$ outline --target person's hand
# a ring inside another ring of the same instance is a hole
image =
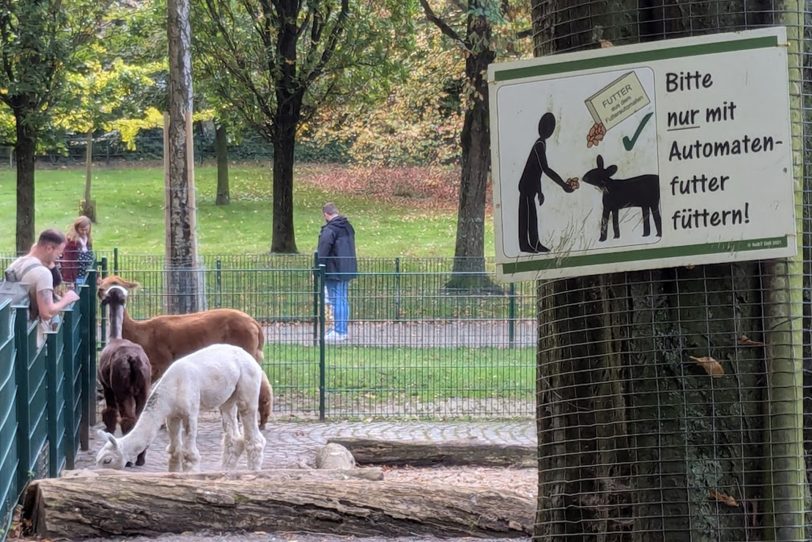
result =
[[[565,182],[564,186],[564,190],[568,193],[570,193],[579,188],[580,184],[578,177],[571,177]]]
[[[62,299],[67,300],[68,303],[72,303],[79,300],[80,298],[76,291],[72,290],[68,290],[64,295]]]

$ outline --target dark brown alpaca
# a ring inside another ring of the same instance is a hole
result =
[[[100,354],[98,377],[103,389],[106,405],[101,415],[107,432],[113,434],[119,421],[123,436],[130,432],[144,408],[151,384],[151,368],[149,360],[142,347],[122,337],[123,314],[127,296],[127,290],[121,287],[107,289],[101,305],[109,305],[110,324],[107,344]],[[137,456],[136,465],[144,465],[146,449]]]
[[[246,313],[232,309],[215,309],[195,313],[180,315],[163,315],[144,320],[133,320],[124,309],[121,336],[143,347],[152,365],[152,380],[157,382],[173,361],[212,344],[222,343],[241,347],[254,357],[261,366],[263,361],[264,333],[259,323]],[[263,370],[259,399],[259,427],[263,429],[272,412],[273,390]],[[102,300],[109,289],[116,285],[129,291],[139,285],[111,274],[98,283],[98,296]]]

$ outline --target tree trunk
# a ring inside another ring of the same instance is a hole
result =
[[[169,313],[182,314],[202,310],[199,297],[202,291],[197,264],[196,213],[194,175],[194,162],[192,128],[192,106],[191,35],[189,16],[189,0],[169,0],[167,4],[168,18],[169,64],[170,78],[168,102],[169,106],[169,123],[167,137],[168,185],[166,206],[167,220],[167,289],[170,293],[167,309]]]
[[[487,66],[495,60],[495,53],[491,44],[491,22],[487,16],[470,14],[483,8],[480,0],[469,0],[466,41],[471,51],[466,57],[465,77],[471,88],[471,102],[464,115],[464,122],[460,138],[461,150],[461,181],[460,185],[453,275],[448,285],[449,288],[479,289],[484,288],[499,290],[485,275],[484,242],[487,183],[491,165],[489,121],[489,105],[487,75]]]
[[[762,540],[760,506],[764,496],[761,449],[764,425],[763,383],[766,376],[759,263],[740,264],[703,266],[691,269],[669,269],[551,281],[539,284],[539,334],[537,404],[539,455],[539,485],[535,537],[540,540],[557,540],[572,536],[581,540]],[[597,47],[602,39],[615,44],[735,29],[744,23],[744,12],[757,11],[750,2],[717,2],[691,5],[690,13],[678,2],[640,4],[632,0],[563,2],[559,0],[534,0],[532,6],[537,55]],[[715,379],[690,359],[709,355],[720,362],[725,374]],[[712,495],[734,497],[736,506],[725,505]]]
[[[217,186],[216,205],[228,205],[230,202],[229,183],[228,160],[228,150],[227,131],[225,126],[221,124],[217,124],[215,130],[215,149],[217,165]]]
[[[450,466],[467,465],[524,468],[536,467],[537,463],[535,447],[516,445],[486,445],[474,442],[458,441],[436,442],[411,442],[356,438],[329,438],[328,442],[339,444],[350,450],[358,465],[385,465],[394,466],[398,465],[419,466]]]
[[[277,92],[284,95],[283,102],[278,104],[274,128],[273,149],[274,153],[273,166],[273,212],[271,253],[297,253],[293,224],[293,172],[295,153],[295,133],[300,117],[302,98],[301,94],[290,94]]]
[[[526,536],[532,528],[532,500],[515,493],[500,494],[476,488],[457,488],[446,485],[406,484],[383,481],[349,480],[319,480],[306,476],[296,480],[261,477],[239,480],[196,481],[179,478],[113,476],[93,478],[92,491],[88,491],[88,480],[81,478],[47,479],[33,482],[25,496],[24,513],[35,533],[42,537],[72,539],[92,537],[147,535],[193,531],[226,531],[306,532],[353,536],[400,536],[433,535],[438,536],[515,537]]]
[[[35,241],[35,164],[36,136],[27,126],[27,118],[23,112],[15,111],[16,133],[15,151],[17,162],[17,185],[16,189],[17,193],[16,202],[17,206],[16,219],[16,249],[18,254],[24,254],[28,252]]]
[[[85,177],[84,198],[81,203],[80,214],[88,217],[93,223],[97,223],[95,203],[91,198],[92,169],[93,149],[93,131],[90,129],[86,135],[86,166]]]

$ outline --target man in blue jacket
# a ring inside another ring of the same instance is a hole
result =
[[[349,307],[348,298],[348,283],[357,275],[357,262],[355,244],[355,232],[347,218],[339,214],[338,209],[334,203],[328,202],[323,207],[323,213],[326,223],[321,229],[318,242],[318,251],[319,263],[325,265],[325,282],[327,293],[327,301],[333,309],[334,327],[324,338],[329,342],[338,342],[345,341],[348,336]]]

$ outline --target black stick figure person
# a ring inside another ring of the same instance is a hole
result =
[[[576,188],[575,179],[566,182],[548,165],[546,151],[546,140],[553,134],[556,124],[556,119],[552,113],[548,112],[541,117],[538,126],[539,137],[535,142],[532,147],[518,185],[519,195],[519,211],[518,236],[520,251],[530,253],[544,253],[550,250],[539,241],[537,212],[534,199],[537,195],[539,208],[543,205],[545,199],[542,190],[541,180],[544,173],[566,192],[570,193]]]

